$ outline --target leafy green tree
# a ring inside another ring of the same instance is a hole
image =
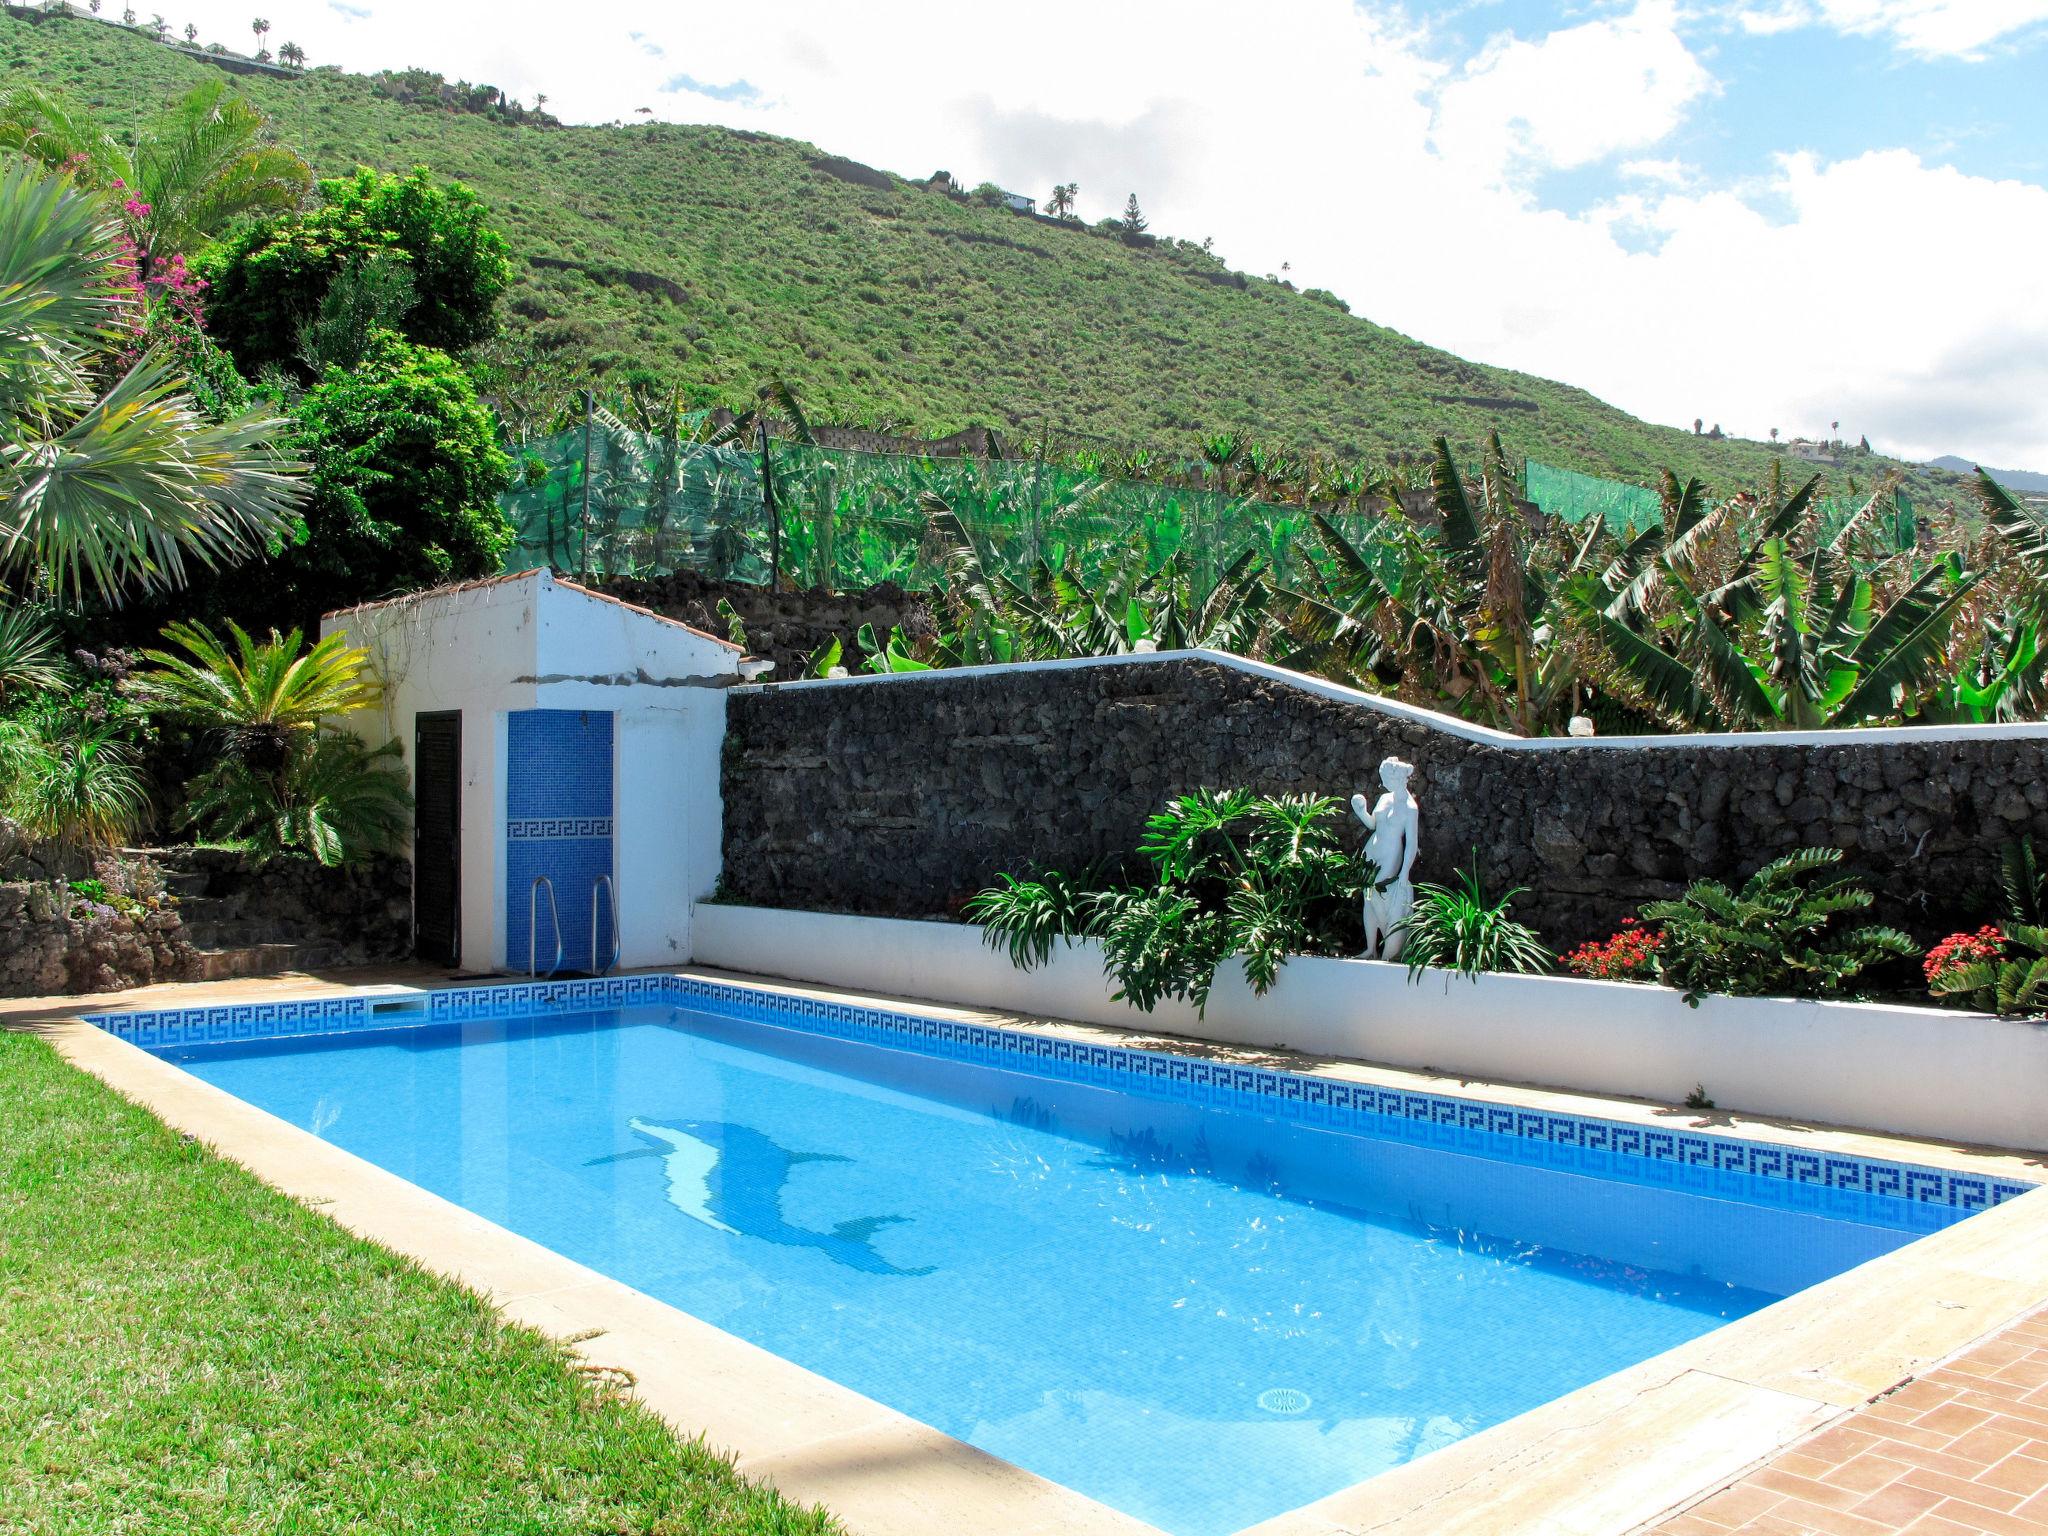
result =
[[[415,345],[385,331],[373,337],[356,369],[330,369],[296,406],[296,447],[312,464],[302,538],[275,561],[299,613],[309,621],[325,609],[455,580],[494,574],[513,534],[497,500],[511,473],[511,461],[498,445],[495,423],[464,370],[443,351]]]
[[[19,86],[0,96],[0,146],[15,148],[51,169],[66,169],[103,191],[118,188],[138,213],[141,253],[149,262],[191,252],[242,216],[280,213],[297,208],[312,184],[311,171],[295,153],[262,141],[265,119],[224,81],[210,80],[193,87],[131,140],[117,134],[78,104],[35,86]]]
[[[486,206],[462,183],[437,183],[423,166],[400,178],[361,168],[352,178],[321,181],[319,206],[297,215],[245,227],[202,254],[196,269],[209,281],[208,308],[213,333],[251,376],[275,366],[312,376],[302,356],[302,331],[317,322],[332,286],[345,272],[373,267],[385,258],[403,262],[412,282],[411,300],[395,326],[407,341],[454,352],[488,339],[496,330],[495,305],[512,277],[505,239],[491,224]]]

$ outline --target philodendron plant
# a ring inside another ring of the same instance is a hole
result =
[[[1220,792],[1204,789],[1174,799],[1149,819],[1137,853],[1151,869],[1144,884],[1106,887],[1053,872],[1029,880],[1007,877],[968,901],[966,916],[984,925],[989,946],[1006,949],[1020,969],[1044,963],[1057,939],[1098,938],[1118,998],[1148,1012],[1169,996],[1204,1008],[1219,964],[1240,955],[1248,982],[1259,995],[1270,989],[1288,955],[1356,953],[1364,871],[1340,840],[1344,819],[1336,799],[1310,795],[1259,796],[1243,789]]]

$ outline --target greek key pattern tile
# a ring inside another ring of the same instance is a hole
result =
[[[248,1003],[202,1008],[150,1010],[88,1016],[88,1022],[146,1049],[227,1043],[325,1033],[367,1027],[372,1003],[381,999],[360,995],[343,995],[304,1000]]]
[[[1627,1170],[1630,1177],[1689,1191],[1740,1198],[1745,1178],[1779,1179],[1810,1191],[1810,1209],[1851,1211],[1854,1199],[1872,1194],[1924,1206],[1981,1210],[2035,1188],[2019,1181],[1511,1106],[956,1021],[687,977],[639,975],[446,989],[418,995],[345,995],[304,1000],[94,1015],[88,1021],[147,1050],[665,1003],[747,1021],[1093,1085],[1158,1100],[1215,1108],[1481,1155],[1501,1155],[1499,1138],[1515,1138],[1517,1159],[1597,1176]]]
[[[507,823],[507,837],[516,840],[533,840],[567,838],[611,838],[614,832],[613,818],[608,817],[573,817],[569,818],[530,818],[511,821]]]
[[[1111,1087],[1146,1097],[1254,1114],[1487,1155],[1489,1139],[1506,1136],[1543,1149],[1543,1164],[1596,1175],[1629,1165],[1632,1175],[1691,1191],[1740,1196],[1742,1179],[1762,1177],[1788,1182],[1812,1191],[1811,1208],[1828,1210],[1828,1194],[1882,1196],[1933,1206],[1978,1210],[2028,1192],[2034,1185],[1984,1176],[1529,1109],[992,1027],[676,977],[678,1002],[753,1022],[799,1027],[837,1037]],[[1835,1202],[1846,1213],[1854,1200]]]

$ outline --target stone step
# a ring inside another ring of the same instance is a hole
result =
[[[185,940],[197,950],[245,948],[254,945],[297,942],[297,936],[287,925],[259,918],[225,920],[186,921],[181,924]]]
[[[200,949],[195,952],[194,979],[209,981],[279,974],[288,971],[309,969],[334,963],[335,947],[325,945],[302,945],[287,943],[266,943],[228,948]]]
[[[167,891],[181,899],[181,903],[204,897],[211,879],[204,871],[184,870],[164,870],[163,883]]]
[[[180,916],[187,928],[202,923],[227,919],[238,915],[242,903],[233,899],[201,895],[181,895],[177,905]]]

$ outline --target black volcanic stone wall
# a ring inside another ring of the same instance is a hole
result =
[[[1423,845],[1417,878],[1445,881],[1477,851],[1488,886],[1529,885],[1515,910],[1557,948],[1607,934],[1643,901],[1675,894],[1700,876],[1734,881],[1778,853],[1809,844],[1840,846],[1880,894],[1879,915],[1926,937],[1960,926],[1990,882],[2000,844],[2025,832],[2048,852],[2048,741],[1936,741],[1898,745],[1502,749],[1202,660],[1151,663],[742,692],[730,696],[723,774],[725,895],[752,904],[895,916],[947,916],[999,871],[1069,870],[1129,856],[1146,816],[1171,796],[1202,786],[1377,795],[1377,762],[1390,753],[1415,762]],[[1346,813],[1353,844],[1363,832]]]

